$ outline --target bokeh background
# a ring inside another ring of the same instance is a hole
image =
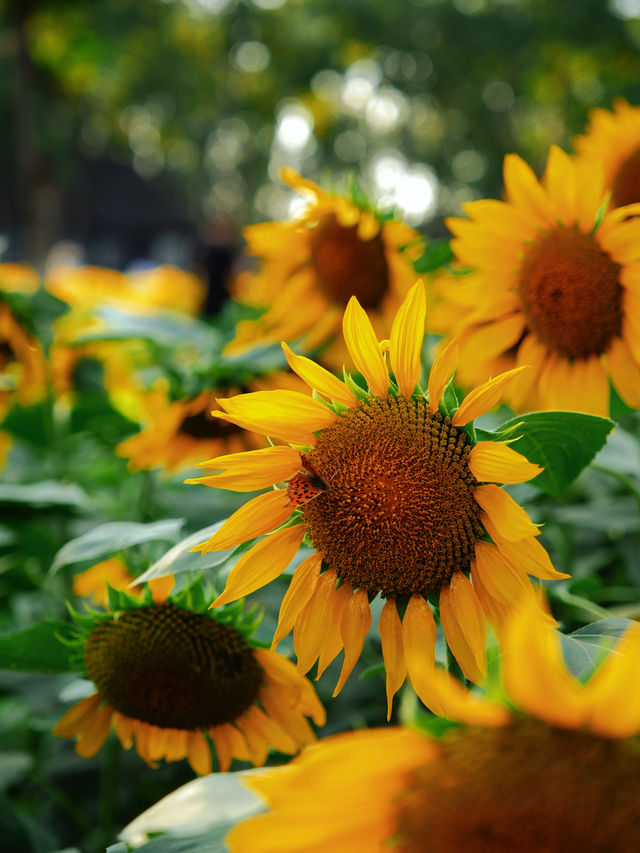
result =
[[[515,150],[539,168],[551,143],[569,146],[572,135],[583,129],[589,109],[621,95],[636,103],[640,88],[640,3],[636,0],[583,0],[574,4],[547,0],[277,0],[68,0],[3,0],[0,42],[0,182],[0,232],[5,259],[42,263],[53,244],[67,238],[78,242],[86,262],[121,267],[140,257],[192,266],[202,262],[204,244],[238,244],[238,229],[247,222],[288,216],[297,199],[278,182],[278,170],[284,163],[336,184],[356,172],[379,203],[395,206],[409,223],[439,234],[441,217],[458,211],[463,200],[499,194],[503,153]]]
[[[40,273],[80,263],[128,270],[168,263],[202,276],[209,287],[205,321],[192,320],[182,363],[175,360],[188,322],[130,319],[120,334],[152,340],[154,364],[142,363],[152,379],[161,372],[185,395],[200,390],[194,377],[200,363],[241,384],[257,365],[237,362],[235,378],[210,353],[232,334],[234,309],[219,315],[226,284],[243,265],[242,228],[249,223],[294,216],[301,199],[278,179],[283,164],[336,190],[358,180],[370,197],[434,240],[447,235],[443,220],[469,199],[500,196],[502,156],[514,150],[540,172],[553,142],[568,150],[595,105],[609,108],[618,95],[640,104],[640,0],[242,0],[0,0],[0,261],[32,263]],[[50,617],[63,618],[73,573],[96,561],[88,553],[51,574],[52,561],[66,543],[102,525],[124,521],[163,526],[161,535],[142,536],[129,552],[129,569],[143,571],[176,540],[229,514],[244,498],[183,485],[184,473],[169,477],[145,470],[132,474],[113,448],[138,428],[133,417],[112,407],[98,377],[87,372],[62,430],[49,414],[59,406],[14,407],[3,427],[17,437],[0,486],[0,630],[9,632]],[[69,676],[0,673],[0,847],[5,851],[37,853],[102,851],[128,821],[194,775],[183,762],[153,770],[112,742],[95,759],[79,760],[70,742],[53,739],[49,733],[78,686]],[[638,446],[621,428],[608,463],[623,474],[616,480],[596,470],[587,471],[559,502],[518,486],[536,521],[544,521],[546,540],[555,563],[574,577],[563,594],[563,621],[569,630],[601,616],[598,603],[629,616],[640,585],[638,494],[624,481],[640,473]],[[329,709],[327,733],[384,721],[383,677],[379,669],[360,681],[356,677]],[[42,319],[64,311],[41,290],[27,306],[44,342],[49,334]],[[286,581],[261,594],[266,614],[262,638],[269,639]],[[335,678],[330,676],[320,695],[328,701]],[[379,658],[364,656],[360,674]],[[596,602],[588,613],[580,593]]]

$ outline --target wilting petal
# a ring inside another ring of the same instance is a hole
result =
[[[272,650],[291,631],[299,614],[310,599],[316,587],[319,578],[322,561],[322,554],[316,552],[302,562],[295,570],[280,607],[278,623],[272,642]]]
[[[340,676],[333,694],[334,698],[340,692],[361,654],[367,634],[370,628],[372,620],[371,609],[366,591],[361,588],[352,594],[348,600],[347,608],[343,613],[341,624],[341,635],[344,647],[344,662]]]

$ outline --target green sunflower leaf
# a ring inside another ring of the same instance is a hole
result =
[[[582,681],[586,680],[606,657],[632,623],[632,620],[620,617],[608,617],[585,626],[569,635],[561,635],[562,650],[566,665],[575,677]]]
[[[155,540],[176,541],[184,521],[180,519],[165,519],[150,523],[126,522],[111,522],[100,525],[64,545],[55,556],[51,569],[52,573],[66,565],[86,560],[101,558],[138,544]]]
[[[448,240],[444,239],[432,241],[427,245],[422,255],[413,262],[414,269],[417,273],[430,272],[436,270],[452,260],[453,254]]]
[[[78,671],[78,647],[71,645],[76,636],[76,632],[70,624],[55,620],[46,620],[29,628],[8,635],[0,636],[0,669],[26,672],[57,673]]]
[[[529,460],[544,467],[544,471],[530,482],[539,489],[557,498],[590,462],[605,443],[608,435],[615,425],[611,419],[588,414],[565,411],[548,411],[519,415],[501,425],[495,436],[498,440],[517,425],[515,433],[519,437],[511,446]]]

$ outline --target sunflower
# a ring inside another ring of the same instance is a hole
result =
[[[112,727],[125,750],[134,744],[142,760],[153,766],[162,758],[169,762],[187,758],[195,773],[208,774],[212,768],[210,742],[215,747],[220,771],[228,769],[234,757],[260,766],[265,763],[270,746],[290,755],[315,738],[306,716],[322,726],[325,712],[309,682],[298,674],[293,664],[278,654],[258,646],[250,639],[257,620],[235,607],[208,612],[204,589],[196,583],[179,595],[155,602],[149,591],[140,599],[110,589],[110,611],[75,618],[85,626],[80,641],[86,674],[96,686],[96,692],[74,705],[53,728],[54,735],[77,738],[76,752],[86,758],[99,752]]]
[[[585,134],[576,136],[573,141],[574,147],[580,157],[590,168],[603,169],[606,188],[611,190],[611,206],[616,207],[640,202],[640,108],[632,106],[621,97],[614,102],[613,112],[600,108],[590,111],[588,127]]]
[[[303,179],[291,169],[284,169],[281,177],[290,186],[309,198],[310,203],[303,215],[293,221],[257,224],[243,230],[248,253],[262,260],[258,273],[245,273],[238,281],[235,295],[240,301],[266,310],[258,320],[247,320],[238,324],[235,338],[227,348],[228,353],[236,353],[255,346],[276,343],[283,339],[298,339],[305,350],[314,348],[334,337],[339,330],[341,313],[353,294],[370,313],[374,327],[380,338],[388,338],[392,317],[416,278],[411,261],[420,254],[421,239],[418,233],[399,221],[391,219],[383,221],[373,213],[340,196],[327,193],[311,181]],[[340,367],[345,353],[337,340],[323,351],[323,361],[330,366]]]
[[[245,450],[265,446],[262,437],[245,431],[233,424],[216,419],[212,414],[212,410],[217,408],[216,396],[234,389],[204,391],[196,396],[171,401],[166,384],[159,382],[153,389],[138,398],[142,409],[139,414],[142,425],[142,430],[119,444],[116,448],[117,455],[128,459],[131,470],[146,470],[161,467],[170,473],[190,467],[204,456]],[[253,389],[273,387],[274,377],[254,377],[247,385]],[[276,377],[294,387],[290,377],[279,373]],[[296,376],[295,387],[299,388],[301,384]]]
[[[498,484],[528,481],[542,470],[505,443],[474,440],[471,421],[498,403],[503,387],[524,368],[497,377],[471,392],[456,409],[449,383],[456,359],[456,343],[440,354],[429,375],[427,397],[418,386],[426,309],[424,288],[420,281],[408,293],[394,321],[390,340],[380,345],[368,317],[355,297],[348,303],[343,324],[346,346],[370,390],[365,391],[346,373],[344,383],[317,364],[283,346],[292,369],[314,390],[314,397],[286,391],[252,393],[217,401],[223,411],[214,416],[289,444],[215,458],[200,465],[220,473],[187,481],[244,492],[284,484],[245,503],[199,550],[203,552],[231,547],[268,533],[242,555],[230,573],[216,607],[251,593],[283,573],[306,536],[315,551],[297,567],[281,606],[274,646],[291,631],[300,671],[306,673],[318,659],[318,676],[344,647],[344,663],[335,693],[341,689],[361,652],[371,621],[370,603],[378,594],[387,599],[378,621],[387,680],[388,711],[407,674],[424,703],[435,710],[440,706],[430,690],[430,673],[433,669],[436,626],[429,601],[437,601],[446,640],[468,679],[480,683],[485,675],[486,619],[499,628],[503,615],[525,597],[535,595],[527,574],[546,579],[567,577],[556,572],[537,538],[539,531],[524,511]],[[391,383],[383,350],[387,348],[396,383]]]
[[[473,268],[472,275],[457,277],[450,285],[460,291],[450,305],[447,332],[461,335],[461,362],[465,366],[458,379],[467,386],[494,374],[499,367],[528,364],[534,368],[514,382],[506,399],[515,408],[565,409],[604,415],[609,413],[609,378],[624,401],[632,407],[640,407],[640,221],[628,218],[634,207],[618,208],[605,213],[606,187],[597,171],[552,146],[541,183],[517,155],[507,155],[503,166],[507,201],[483,200],[463,205],[469,219],[451,219],[446,222],[456,238],[450,243],[459,262]]]
[[[5,303],[0,300],[0,417],[4,416],[9,407],[15,402],[26,406],[35,403],[43,397],[46,391],[46,365],[42,349],[37,339],[28,333],[18,318]]]
[[[510,853],[518,849],[533,853],[624,851],[636,849],[640,838],[640,746],[640,693],[637,689],[637,669],[640,652],[640,626],[633,625],[586,685],[576,680],[566,669],[555,631],[527,606],[511,620],[505,632],[502,671],[506,702],[477,704],[479,700],[460,696],[461,686],[443,683],[443,693],[452,693],[462,727],[452,727],[440,740],[411,729],[393,728],[362,731],[330,737],[304,752],[288,766],[243,781],[266,801],[271,811],[237,825],[226,838],[231,853],[266,853],[274,850],[316,853],[330,849],[334,853],[422,853],[425,849],[439,853]]]

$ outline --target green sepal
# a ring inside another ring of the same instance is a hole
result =
[[[343,379],[346,385],[359,400],[368,400],[369,392],[360,386],[343,367]]]

